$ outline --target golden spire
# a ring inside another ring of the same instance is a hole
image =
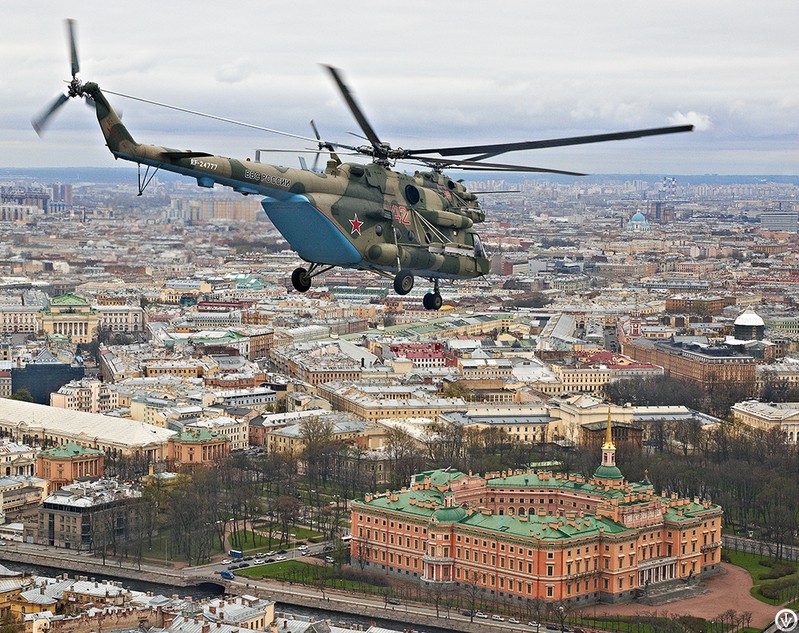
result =
[[[608,405],[608,412],[606,432],[605,441],[602,446],[602,450],[615,450],[615,446],[612,439],[612,432],[611,411],[611,407],[609,402]]]

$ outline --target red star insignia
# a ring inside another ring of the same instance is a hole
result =
[[[361,229],[363,222],[358,219],[357,212],[353,218],[355,219],[350,220],[352,227],[351,234],[358,233],[358,235],[361,235]]]

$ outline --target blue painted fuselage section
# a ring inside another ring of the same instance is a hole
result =
[[[261,203],[268,217],[294,250],[306,261],[324,264],[343,266],[354,266],[362,262],[362,256],[337,225],[311,204],[307,197],[297,194],[288,199],[280,200],[269,197],[264,198]]]

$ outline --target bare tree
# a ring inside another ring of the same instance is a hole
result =
[[[549,611],[556,620],[558,622],[560,630],[563,631],[565,626],[565,622],[571,607],[570,603],[568,601],[560,600],[549,603]]]

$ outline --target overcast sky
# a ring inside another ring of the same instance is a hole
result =
[[[33,1],[6,0],[0,7],[0,167],[113,166],[92,111],[75,100],[64,106],[40,140],[29,121],[58,95],[70,77],[64,18],[76,18],[82,81],[96,81],[103,88],[311,137],[308,121],[313,117],[325,138],[352,144],[357,125],[320,63],[339,66],[379,137],[395,146],[414,147],[542,139],[694,122],[694,133],[504,155],[502,161],[594,173],[691,174],[799,174],[799,5],[798,1],[680,0],[658,1],[537,0],[362,2],[171,0],[167,2]],[[244,158],[260,147],[308,147],[303,143],[112,96],[111,105],[123,111],[123,120],[137,141]],[[270,161],[297,167],[296,157],[277,153]]]

